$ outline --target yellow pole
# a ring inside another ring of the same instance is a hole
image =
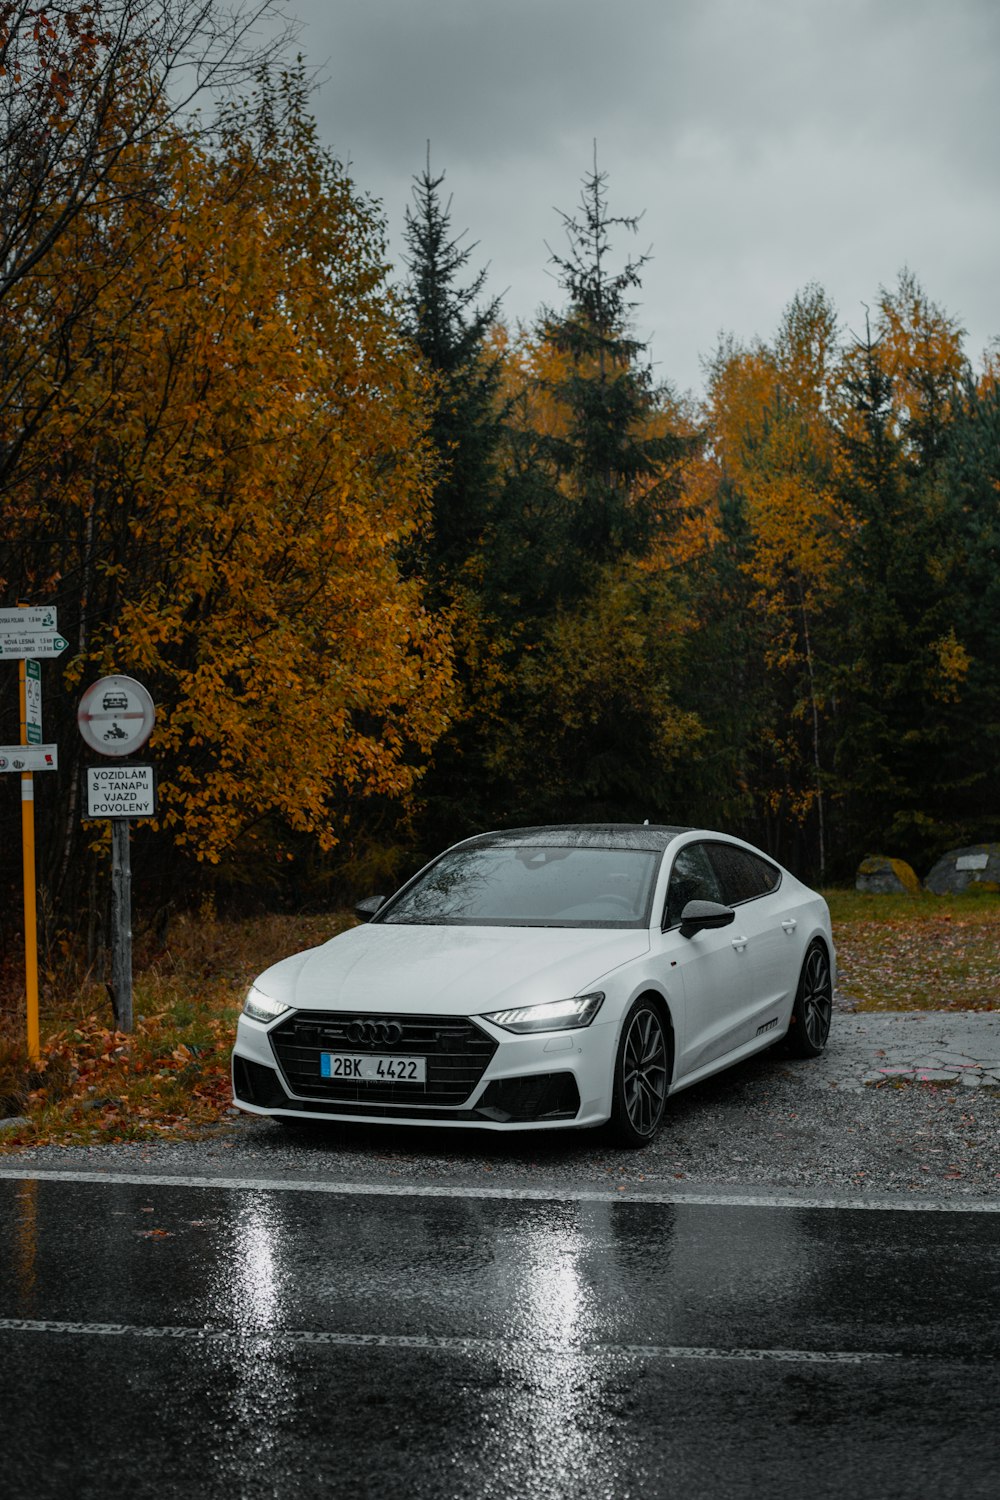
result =
[[[27,1046],[29,1061],[35,1065],[39,1060],[39,1007],[38,984],[34,803],[33,774],[29,771],[21,774],[24,926]],[[21,744],[27,746],[26,661],[20,660],[19,671]]]

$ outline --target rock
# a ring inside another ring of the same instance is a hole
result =
[[[855,887],[858,891],[871,894],[896,894],[919,895],[921,890],[920,882],[911,866],[904,861],[882,856],[868,856],[862,862],[856,875]]]
[[[936,894],[959,893],[970,889],[986,892],[1000,892],[1000,843],[993,842],[969,846],[947,852],[935,864],[924,882],[927,889]]]

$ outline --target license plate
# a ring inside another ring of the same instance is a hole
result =
[[[320,1059],[322,1078],[346,1081],[411,1083],[426,1084],[426,1059],[422,1057],[387,1055],[322,1053]]]

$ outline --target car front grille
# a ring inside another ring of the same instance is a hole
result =
[[[296,1012],[270,1031],[271,1044],[291,1092],[315,1100],[404,1104],[412,1106],[457,1106],[467,1100],[479,1082],[498,1044],[473,1022],[463,1017],[341,1013],[321,1012]],[[390,1081],[358,1081],[323,1078],[320,1071],[320,1057],[324,1052],[426,1057],[427,1075],[425,1086]],[[391,1043],[354,1041],[348,1031],[360,1018],[367,1022],[384,1022],[399,1030]]]

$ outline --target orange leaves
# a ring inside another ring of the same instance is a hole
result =
[[[198,1020],[198,1046],[177,1040],[176,1025],[162,1014],[139,1021],[131,1037],[108,1028],[93,1014],[48,1038],[38,1070],[40,1084],[26,1095],[24,1108],[30,1123],[8,1139],[12,1145],[40,1139],[73,1139],[95,1130],[120,1139],[214,1122],[230,1104],[229,1055],[232,1038],[231,1021],[210,1011]]]
[[[957,637],[953,626],[938,639],[930,643],[928,650],[932,665],[929,675],[928,687],[933,697],[941,701],[954,702],[959,700],[961,686],[967,677],[973,659]]]
[[[963,330],[935,304],[929,300],[911,272],[903,270],[894,289],[881,288],[870,332],[880,370],[888,377],[893,434],[910,454],[920,449],[928,434],[950,418],[959,402],[967,367],[962,348]],[[835,407],[836,421],[850,438],[858,438],[863,427],[863,415],[843,399]],[[865,345],[857,343],[842,355],[842,375],[861,379],[866,358]],[[983,380],[989,379],[989,361],[987,357]]]
[[[339,834],[330,809],[340,794],[411,797],[421,761],[451,719],[454,697],[450,623],[425,611],[418,584],[399,575],[397,553],[424,521],[430,484],[422,377],[415,373],[400,337],[382,258],[378,224],[337,165],[319,150],[306,122],[272,98],[259,114],[231,112],[224,146],[214,155],[164,127],[154,142],[130,148],[128,171],[157,190],[119,199],[100,191],[53,253],[46,280],[26,286],[25,320],[68,315],[64,360],[38,363],[31,397],[38,412],[37,460],[45,474],[45,523],[58,536],[85,539],[66,565],[79,591],[85,650],[69,667],[74,677],[125,667],[148,683],[160,707],[152,751],[160,758],[161,828],[202,859],[216,864],[249,826],[272,817],[329,849]],[[39,503],[33,478],[14,499],[28,516]],[[72,301],[90,275],[86,315]]]
[[[754,542],[748,569],[760,588],[765,611],[773,613],[773,603],[792,585],[791,609],[799,610],[808,597],[825,592],[839,565],[840,545],[846,526],[834,485],[834,439],[827,413],[836,387],[835,322],[832,310],[820,290],[813,288],[795,298],[786,311],[772,348],[759,344],[752,349],[725,348],[716,361],[711,378],[711,416],[714,449],[722,470],[743,496]]]
[[[20,1035],[13,1047],[9,1031],[0,1024],[0,1110],[27,1117],[27,1124],[0,1132],[0,1151],[19,1145],[104,1139],[138,1139],[216,1126],[227,1119],[231,1107],[230,1056],[238,1008],[250,979],[279,955],[324,942],[353,921],[347,912],[302,918],[259,917],[241,922],[220,922],[207,898],[197,916],[176,918],[170,927],[168,949],[138,941],[135,958],[136,1031],[128,1038],[102,1023],[95,1009],[104,1005],[103,986],[85,981],[66,956],[61,979],[46,998],[41,1066],[29,1070]]]
[[[799,612],[809,600],[820,605],[840,567],[843,540],[850,525],[837,494],[835,439],[829,416],[840,374],[835,315],[823,292],[813,286],[793,299],[783,317],[772,347],[759,344],[749,350],[731,346],[724,348],[714,364],[711,382],[711,414],[714,445],[723,473],[744,497],[753,543],[748,569],[761,590],[764,610],[773,614],[776,602],[789,595],[780,608]]]

